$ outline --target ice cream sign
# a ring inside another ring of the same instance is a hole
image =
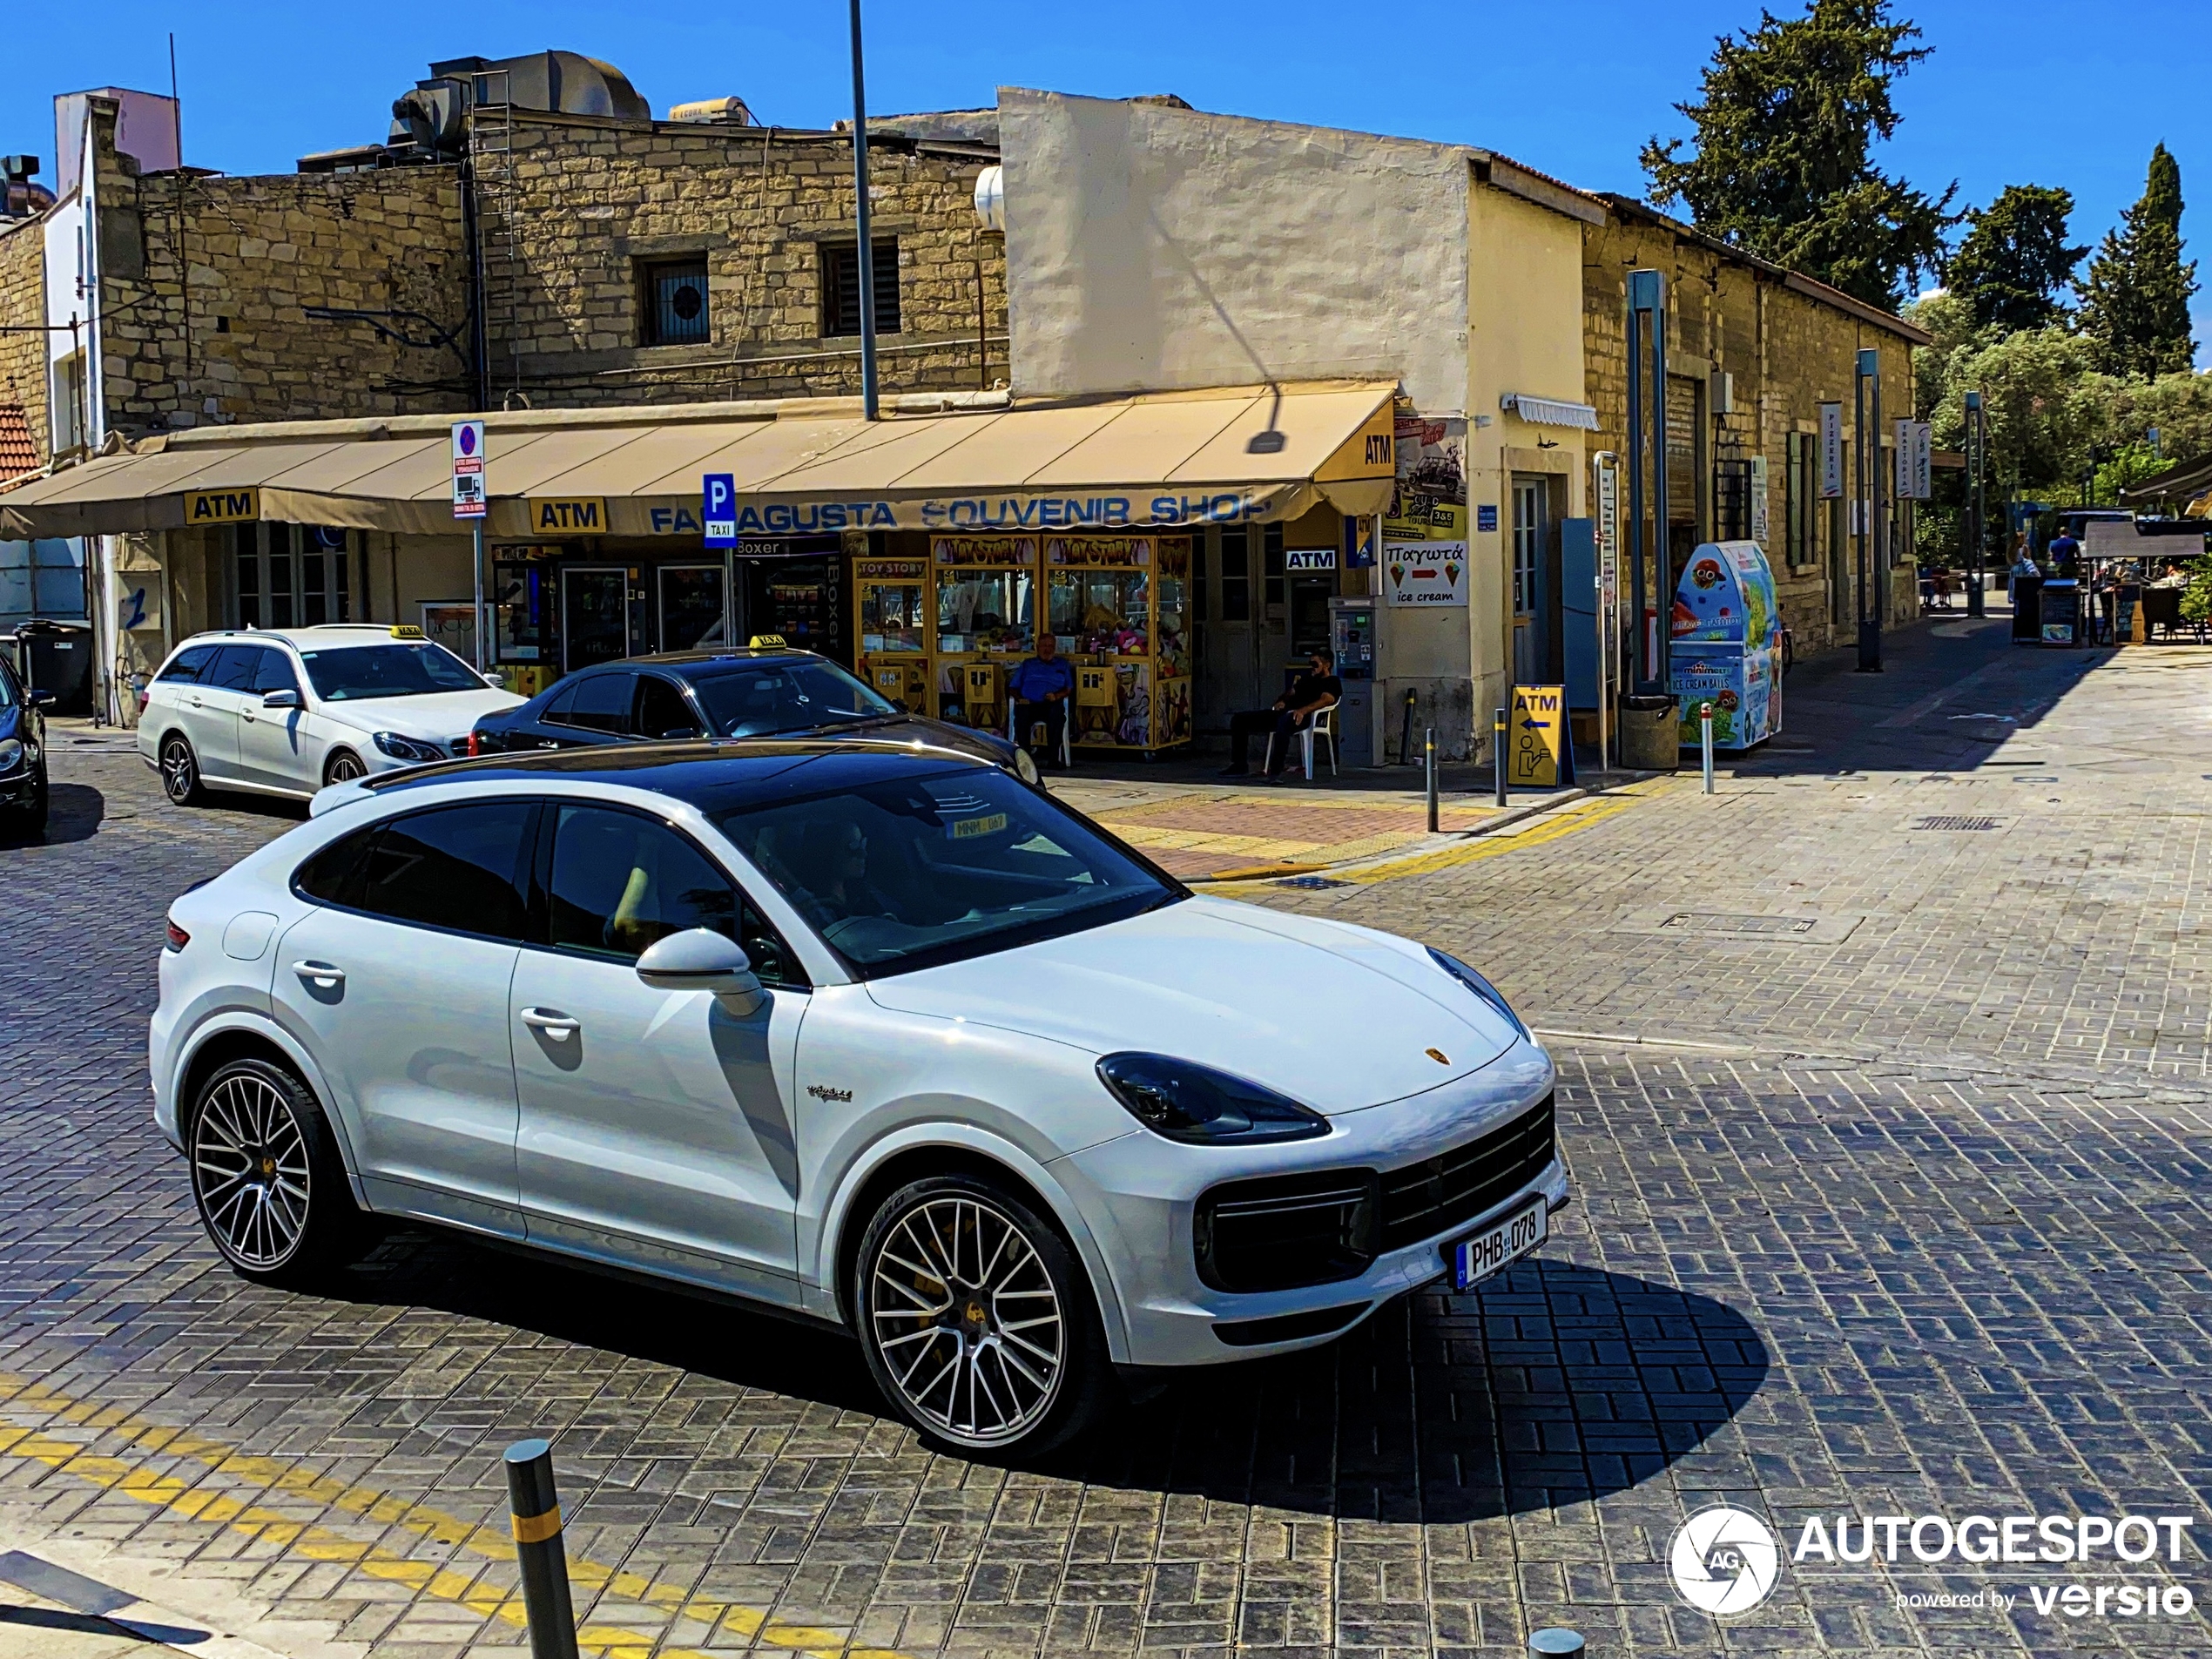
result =
[[[1463,541],[1387,543],[1381,560],[1386,602],[1389,606],[1467,605],[1468,584],[1467,543]]]

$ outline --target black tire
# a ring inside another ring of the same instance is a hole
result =
[[[206,793],[196,754],[190,742],[180,732],[172,732],[163,738],[159,751],[159,772],[163,790],[172,805],[182,806],[205,804]]]
[[[1093,1427],[1112,1397],[1112,1369],[1088,1276],[1060,1231],[1009,1184],[966,1173],[918,1179],[889,1195],[869,1219],[854,1261],[851,1296],[857,1330],[871,1372],[887,1402],[932,1445],[960,1455],[1043,1453]]]
[[[197,1090],[185,1127],[188,1174],[199,1214],[211,1241],[235,1272],[248,1279],[295,1288],[310,1288],[326,1274],[358,1258],[371,1241],[367,1220],[354,1202],[344,1168],[312,1089],[290,1067],[255,1055],[228,1062],[206,1077]]]
[[[365,776],[368,769],[360,758],[350,751],[341,749],[334,753],[327,759],[323,773],[325,787]]]

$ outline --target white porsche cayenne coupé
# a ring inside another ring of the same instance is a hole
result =
[[[1485,980],[1450,956],[1381,933],[1193,894],[1096,826],[993,765],[921,744],[849,739],[643,745],[443,763],[347,783],[318,796],[313,818],[172,906],[150,1048],[159,1127],[185,1155],[198,1208],[215,1246],[242,1274],[303,1285],[362,1244],[371,1216],[406,1217],[771,1305],[851,1329],[887,1400],[923,1433],[957,1449],[1043,1449],[1092,1421],[1123,1373],[1216,1363],[1326,1342],[1393,1298],[1440,1279],[1467,1285],[1540,1244],[1568,1187],[1554,1147],[1552,1062]]]

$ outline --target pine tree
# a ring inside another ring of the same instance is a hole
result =
[[[1942,267],[1946,288],[1966,303],[1975,327],[1995,327],[2006,333],[2044,327],[2059,320],[2062,314],[2060,295],[2073,285],[2075,268],[2089,249],[2067,245],[2066,238],[2074,200],[2068,191],[2016,185],[2004,189],[1987,208],[1969,212],[1967,233]]]
[[[1764,10],[1756,30],[1718,38],[1696,102],[1676,105],[1696,129],[1689,155],[1682,156],[1683,140],[1649,140],[1641,153],[1655,204],[1684,200],[1696,226],[1754,254],[1811,274],[1871,304],[1893,308],[1905,277],[1939,264],[1955,185],[1939,200],[1873,166],[1873,142],[1892,138],[1899,120],[1890,98],[1893,81],[1929,54],[1912,23],[1891,17],[1888,0],[1809,0],[1804,15],[1784,21]]]
[[[2081,287],[2079,326],[2095,343],[2098,366],[2110,374],[2146,378],[2189,369],[2195,351],[2188,301],[2196,288],[2194,260],[2183,264],[2180,222],[2183,207],[2179,165],[2161,142],[2151,157],[2144,195],[2123,213],[2121,226],[2107,233]]]

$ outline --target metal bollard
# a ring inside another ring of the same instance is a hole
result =
[[[513,1443],[504,1453],[510,1494],[511,1521],[519,1565],[533,1659],[578,1659],[576,1629],[550,1445],[544,1439],[531,1439]]]
[[[1554,1656],[1570,1656],[1581,1654],[1585,1648],[1584,1639],[1577,1633],[1563,1627],[1554,1627],[1534,1632],[1530,1637],[1527,1644],[1529,1654],[1548,1659]]]
[[[1426,728],[1425,732],[1425,751],[1426,823],[1427,832],[1432,834],[1439,833],[1439,779],[1433,728]]]
[[[1508,805],[1507,777],[1507,712],[1503,707],[1494,711],[1494,805],[1501,809]]]
[[[1711,702],[1700,703],[1703,780],[1703,792],[1710,796],[1715,792],[1714,759],[1713,711]]]

